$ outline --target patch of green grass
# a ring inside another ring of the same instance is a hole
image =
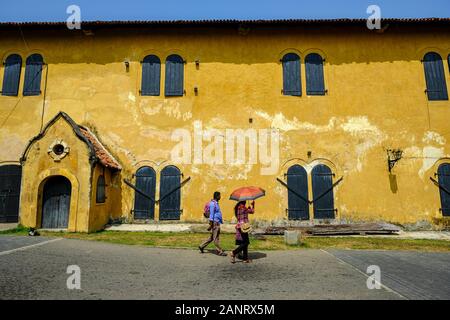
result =
[[[330,248],[341,249],[386,250],[406,250],[425,251],[450,252],[450,241],[440,240],[400,239],[392,235],[392,238],[362,237],[304,237],[300,245],[291,246],[284,244],[284,236],[266,236],[265,239],[256,239],[251,236],[250,239],[251,243],[250,246],[251,250],[287,250],[310,249],[326,249]],[[62,237],[70,239],[75,239],[99,241],[120,244],[165,247],[197,249],[198,245],[204,241],[209,234],[199,233],[147,232],[103,231],[92,233],[79,233],[57,232],[42,231],[40,235],[50,237]],[[235,234],[221,234],[221,246],[226,250],[230,250],[235,248]],[[3,234],[13,234],[20,235],[27,234],[28,228],[19,227],[2,233]],[[209,248],[214,248],[212,243]]]
[[[450,241],[438,240],[400,239],[394,237],[390,238],[362,237],[304,237],[300,245],[292,246],[284,244],[284,236],[266,236],[264,240],[251,238],[251,246],[252,250],[279,250],[312,249],[324,249],[328,248],[345,249],[400,250],[437,251],[450,251]],[[135,232],[113,231],[101,231],[93,233],[79,233],[57,232],[42,231],[40,235],[50,237],[62,237],[72,239],[91,240],[130,245],[188,248],[196,249],[200,243],[206,239],[209,235],[202,233],[182,233],[160,232]],[[234,234],[221,234],[221,244],[224,249],[229,250],[235,248],[235,239]],[[7,235],[27,235],[28,229],[22,226],[18,226],[17,228],[0,232],[0,234]]]
[[[12,235],[10,234],[21,235],[27,235],[29,230],[29,228],[27,228],[21,225],[16,226],[18,227],[12,229],[1,231],[0,232],[0,236],[1,234],[5,234]]]

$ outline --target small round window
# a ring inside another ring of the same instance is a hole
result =
[[[54,145],[53,149],[52,149],[54,153],[54,154],[59,155],[63,154],[64,153],[64,149],[65,149],[63,145],[61,144],[57,144],[55,145]]]

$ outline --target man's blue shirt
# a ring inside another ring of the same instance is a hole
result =
[[[215,200],[211,200],[210,205],[210,215],[209,220],[212,221],[219,222],[217,223],[223,224],[222,215],[218,202]]]

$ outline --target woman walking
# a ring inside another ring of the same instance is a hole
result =
[[[241,251],[243,254],[243,263],[249,263],[252,261],[248,257],[249,235],[250,230],[251,232],[251,227],[249,223],[248,215],[254,213],[255,204],[254,200],[251,207],[246,207],[246,201],[241,201],[236,204],[234,209],[237,220],[236,229],[236,244],[238,247],[230,253],[232,263],[235,263],[235,258]]]

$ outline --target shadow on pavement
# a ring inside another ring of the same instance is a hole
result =
[[[248,254],[249,259],[255,260],[264,258],[268,257],[266,253],[258,252],[254,252],[250,251]],[[215,249],[204,249],[204,253],[212,254],[217,255],[217,253]],[[242,260],[242,256],[240,255],[239,255],[235,258]],[[225,252],[227,256],[230,251],[227,251]]]

